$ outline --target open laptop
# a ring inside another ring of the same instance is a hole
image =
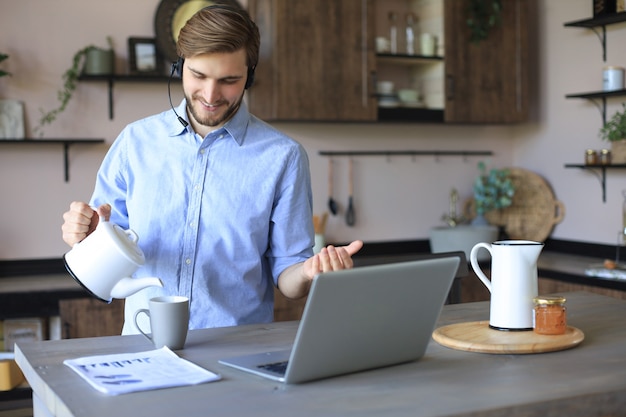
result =
[[[299,383],[417,360],[423,356],[429,342],[437,320],[460,263],[459,255],[432,259],[368,266],[319,274],[313,282],[292,349],[221,359],[219,363],[274,380],[287,383]]]

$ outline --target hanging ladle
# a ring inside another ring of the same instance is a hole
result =
[[[333,198],[333,162],[332,158],[329,158],[328,179],[329,198],[328,202],[328,206],[330,211],[332,215],[336,215],[338,210],[336,201]]]
[[[355,216],[353,204],[353,162],[351,157],[349,160],[349,191],[348,206],[346,212],[346,222],[348,226],[353,226],[355,223]]]

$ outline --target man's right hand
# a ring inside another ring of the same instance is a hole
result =
[[[63,214],[64,222],[62,226],[62,236],[64,241],[71,246],[81,241],[95,230],[99,222],[100,216],[109,221],[112,207],[108,204],[104,204],[98,207],[97,211],[93,210],[87,203],[81,202],[72,202],[68,211]]]

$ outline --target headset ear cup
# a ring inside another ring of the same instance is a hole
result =
[[[176,62],[172,64],[172,73],[176,75],[178,77],[182,78],[182,69],[183,71],[184,58],[181,57],[180,56]]]
[[[257,67],[252,67],[248,70],[246,83],[244,88],[246,89],[250,88],[253,84],[254,83],[255,69]]]

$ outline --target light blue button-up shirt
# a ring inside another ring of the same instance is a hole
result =
[[[183,128],[171,110],[130,124],[121,133],[111,147],[100,168],[91,202],[94,207],[106,203],[112,204],[111,221],[138,234],[140,247],[146,256],[145,264],[135,273],[136,277],[157,276],[164,282],[164,288],[150,287],[126,298],[124,334],[137,333],[132,319],[136,310],[148,307],[148,299],[161,295],[182,295],[190,298],[190,329],[273,321],[273,289],[281,272],[293,264],[303,261],[313,255],[312,197],[308,159],[303,146],[250,114],[243,102],[241,108],[226,125],[202,138],[189,127]],[[177,109],[178,114],[186,116],[184,100]]]

